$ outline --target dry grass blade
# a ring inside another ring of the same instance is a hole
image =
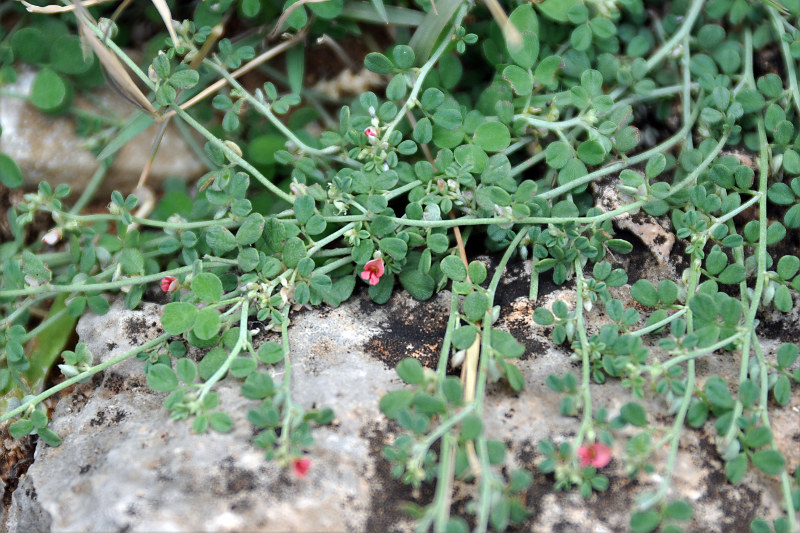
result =
[[[495,20],[500,27],[504,37],[509,45],[514,48],[520,48],[522,45],[522,37],[518,29],[509,21],[508,17],[502,7],[497,0],[483,0]]]
[[[157,111],[149,100],[132,79],[120,61],[93,33],[87,26],[86,20],[94,21],[83,5],[72,0],[76,11],[76,16],[80,32],[85,42],[89,44],[99,59],[106,73],[108,81],[116,91],[127,100],[152,116],[157,117]]]
[[[75,6],[59,6],[55,5],[41,6],[37,6],[23,0],[17,0],[25,7],[28,12],[42,14],[57,14],[69,12],[75,10]],[[83,7],[91,7],[99,4],[119,1],[117,0],[85,0],[82,4]]]
[[[231,77],[235,79],[249,72],[262,63],[276,56],[295,45],[297,42],[305,37],[305,32],[301,32],[290,39],[264,52],[251,60],[246,64],[231,73]],[[189,108],[206,98],[226,85],[229,82],[224,78],[222,78],[179,106],[184,110]],[[168,118],[174,115],[176,111],[172,110],[165,114],[163,118]]]
[[[299,0],[293,4],[286,9],[279,18],[275,27],[269,36],[270,39],[274,38],[280,31],[288,17],[298,8],[303,5],[313,3],[320,3],[328,0]]]
[[[171,12],[167,4],[166,0],[152,0],[153,4],[159,13],[173,42],[174,47],[178,47],[178,38],[172,23],[172,19]]]

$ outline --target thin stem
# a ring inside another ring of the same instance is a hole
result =
[[[153,282],[161,280],[165,276],[182,274],[192,272],[194,267],[190,265],[169,270],[155,274],[130,278],[123,278],[111,282],[91,284],[83,283],[75,284],[53,285],[48,284],[37,287],[32,287],[23,289],[0,291],[0,298],[26,296],[35,294],[48,295],[53,295],[65,292],[87,292],[104,291],[119,288],[130,285],[139,285]],[[224,265],[212,262],[204,264],[204,267],[211,268]]]
[[[226,157],[246,170],[258,180],[263,185],[274,194],[290,204],[294,204],[294,198],[290,195],[279,188],[270,181],[254,167],[233,150],[221,140],[215,136],[186,112],[172,103],[171,106],[181,118],[218,148],[223,151]]]
[[[240,317],[239,335],[236,343],[227,358],[223,363],[209,379],[204,382],[200,389],[196,402],[201,403],[204,397],[211,389],[213,385],[221,379],[227,372],[234,360],[243,349],[247,346],[249,342],[247,338],[249,331],[247,327],[247,322],[249,311],[249,301],[245,298],[242,302]]]
[[[0,423],[10,419],[26,411],[29,407],[37,405],[44,400],[67,388],[131,357],[141,352],[146,351],[154,347],[167,340],[171,336],[168,334],[164,334],[105,362],[94,366],[81,373],[58,384],[48,389],[36,396],[23,403],[16,408],[0,416]]]
[[[675,34],[654,53],[646,63],[646,69],[648,73],[661,63],[684,38],[691,30],[700,13],[705,2],[704,0],[693,0],[681,26]]]
[[[577,451],[582,444],[587,433],[592,429],[593,421],[592,401],[590,387],[591,366],[589,356],[589,343],[585,327],[583,312],[583,301],[586,284],[583,274],[580,258],[576,258],[573,265],[576,275],[576,321],[575,328],[579,337],[579,347],[581,359],[582,373],[581,391],[583,398],[583,407],[581,424],[573,442],[572,451],[572,458],[577,461]]]
[[[230,85],[242,93],[244,97],[258,112],[267,117],[272,124],[274,126],[303,152],[311,155],[324,156],[333,154],[342,151],[341,146],[331,146],[324,149],[317,149],[309,146],[304,143],[272,113],[271,108],[263,102],[256,98],[239,84],[226,70],[213,61],[207,60],[203,62],[216,71],[227,80]]]
[[[429,72],[435,65],[451,43],[452,36],[463,20],[468,11],[468,5],[462,5],[456,14],[450,29],[440,45],[434,52],[426,63],[419,69],[416,80],[407,99],[385,131],[381,140],[387,143],[391,134],[399,123],[404,117],[406,112],[411,106],[417,102],[417,97]]]

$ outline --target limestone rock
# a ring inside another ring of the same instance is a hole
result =
[[[0,96],[0,125],[2,132],[0,139],[0,151],[14,159],[22,171],[26,188],[35,188],[39,182],[46,180],[54,185],[65,183],[70,185],[74,193],[82,191],[99,165],[90,149],[86,138],[76,136],[76,120],[68,115],[53,116],[42,113],[21,97]],[[155,187],[166,178],[173,176],[188,180],[199,177],[206,170],[180,135],[174,124],[169,124],[148,177],[148,184]],[[160,125],[154,123],[119,151],[101,190],[106,195],[116,188],[125,194],[131,193],[135,187],[143,167],[149,157]],[[98,90],[91,100],[78,96],[73,103],[76,108],[124,121],[134,112],[134,108],[110,89]],[[4,87],[8,93],[29,94],[36,72],[29,69],[20,69],[17,81]]]
[[[427,503],[433,497],[429,487],[415,493],[390,476],[390,464],[380,455],[384,445],[392,442],[398,428],[379,413],[378,402],[383,393],[403,387],[393,368],[402,357],[413,356],[434,367],[446,325],[450,294],[442,293],[430,302],[416,302],[399,290],[385,306],[377,306],[358,295],[336,309],[322,308],[293,314],[290,335],[293,399],[305,407],[332,407],[336,414],[336,424],[312,430],[316,441],[309,454],[313,466],[304,480],[266,460],[250,442],[254,432],[244,417],[254,403],[239,396],[237,380],[229,376],[217,386],[223,408],[234,416],[234,430],[227,434],[194,435],[188,422],[171,420],[161,405],[165,395],[147,389],[140,361],[133,359],[111,368],[59,401],[51,425],[63,438],[62,446],[52,449],[40,443],[24,484],[36,493],[19,489],[13,493],[13,519],[6,523],[10,532],[25,531],[24,508],[38,525],[49,523],[49,531],[237,531],[412,531],[412,525],[401,511],[403,502]],[[525,379],[525,390],[515,394],[502,385],[490,385],[484,413],[486,435],[510,444],[505,466],[527,468],[535,481],[524,498],[533,515],[518,531],[626,531],[637,495],[654,488],[662,476],[666,449],[656,451],[654,473],[629,479],[622,463],[626,438],[620,433],[614,445],[614,460],[602,471],[610,478],[610,489],[584,500],[575,492],[553,492],[553,478],[537,472],[543,457],[536,447],[542,438],[560,443],[575,436],[580,420],[559,415],[560,396],[545,386],[548,374],[579,373],[564,348],[552,346],[547,329],[531,321],[535,305],[527,300],[527,277],[518,265],[500,286],[497,302],[503,308],[497,326],[514,334],[528,348],[517,364]],[[700,430],[684,428],[669,497],[687,499],[696,509],[687,531],[736,531],[756,517],[774,518],[780,510],[778,487],[774,480],[750,471],[740,485],[728,485],[710,425]],[[99,361],[130,349],[159,334],[159,305],[145,304],[140,311],[126,311],[118,301],[106,316],[81,318],[78,333]],[[613,418],[630,398],[630,392],[614,380],[591,387],[595,407],[607,406]],[[739,361],[728,353],[698,361],[699,381],[711,374],[736,376]],[[786,446],[797,426],[797,414],[788,407],[775,410],[776,441]],[[643,399],[654,429],[667,432],[673,423],[661,397]],[[469,487],[458,486],[453,512],[463,512]],[[539,291],[543,298],[557,289],[542,279]],[[587,317],[593,325],[599,312],[596,307]],[[255,340],[263,342],[269,334],[259,333]],[[283,368],[273,369],[279,381]]]

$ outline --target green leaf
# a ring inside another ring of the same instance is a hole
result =
[[[221,328],[221,320],[219,312],[212,308],[207,307],[199,311],[194,322],[194,334],[199,338],[203,340],[208,340],[216,336]]]
[[[164,308],[161,319],[163,330],[170,335],[180,335],[190,328],[194,323],[198,313],[197,309],[194,305],[184,302],[173,302],[167,304]]]
[[[165,364],[157,363],[157,364],[150,366],[146,378],[148,385],[152,389],[159,392],[170,392],[174,390],[178,387],[178,379],[170,367]]]
[[[10,424],[8,428],[11,436],[16,439],[20,439],[28,435],[32,431],[34,430],[34,423],[27,419],[22,419],[17,422]]]
[[[545,0],[545,1],[536,5],[540,12],[549,18],[558,22],[565,23],[569,22],[568,15],[569,13],[575,6],[580,4],[580,0]]]
[[[555,82],[557,72],[558,72],[562,65],[562,58],[558,56],[550,56],[545,58],[538,63],[534,72],[534,79],[539,83],[543,85],[548,86]]]
[[[524,387],[524,378],[519,370],[513,363],[508,363],[504,365],[506,377],[509,384],[514,391],[521,391]]]
[[[396,66],[401,69],[407,69],[412,67],[415,62],[415,54],[412,48],[406,45],[396,45],[392,51],[392,55]]]
[[[547,165],[555,169],[562,169],[572,157],[572,150],[569,144],[563,141],[557,141],[549,144],[545,151]]]
[[[776,355],[778,364],[781,368],[789,368],[794,362],[797,359],[799,350],[797,345],[793,343],[784,343],[779,348]]]
[[[606,153],[602,145],[596,141],[585,141],[580,143],[577,150],[578,157],[584,162],[589,165],[598,165],[602,162],[606,155]]]
[[[276,364],[284,359],[284,352],[282,347],[279,343],[272,341],[267,341],[260,346],[257,352],[258,359],[267,364]]]
[[[197,366],[195,362],[185,357],[179,358],[176,363],[176,373],[181,382],[188,384],[193,383],[197,375]]]
[[[734,401],[728,389],[727,382],[718,376],[712,376],[707,379],[704,387],[704,391],[709,402],[716,407],[728,410],[734,408]]]
[[[461,350],[468,349],[474,342],[478,331],[476,327],[472,325],[466,325],[458,328],[453,331],[452,341],[454,348]]]
[[[493,328],[491,331],[491,346],[501,355],[506,358],[517,358],[522,356],[525,352],[525,346],[517,341],[511,333]]]
[[[251,372],[246,378],[241,388],[243,396],[250,399],[262,399],[272,394],[274,389],[274,383],[272,378],[269,374],[256,372]]]
[[[43,441],[48,445],[52,447],[58,447],[61,443],[61,439],[59,435],[53,431],[47,428],[42,428],[36,431],[42,441]]]
[[[661,518],[658,512],[650,510],[652,511],[640,512],[636,512],[631,515],[630,523],[632,532],[635,533],[648,533],[654,531],[658,526],[660,524]]]
[[[404,358],[397,366],[396,370],[400,378],[408,384],[417,385],[421,384],[424,380],[424,372],[421,364],[417,359],[411,358]]]
[[[260,213],[251,213],[242,223],[242,224],[237,231],[235,238],[238,245],[243,246],[253,244],[260,238],[265,226],[265,219]]]
[[[466,297],[463,302],[463,310],[467,319],[471,321],[481,321],[489,308],[489,299],[485,294],[477,292],[473,292]]]
[[[292,237],[287,239],[284,246],[282,255],[284,264],[289,268],[295,268],[301,260],[307,256],[307,251],[304,243],[299,237]]]
[[[665,512],[666,517],[674,520],[683,521],[689,521],[693,516],[693,509],[687,502],[678,500],[672,502],[666,507]]]
[[[468,273],[471,281],[475,284],[479,284],[483,283],[487,276],[487,270],[485,265],[481,261],[475,260],[469,263],[468,268]]]
[[[779,285],[776,289],[773,299],[776,309],[787,314],[793,307],[793,300],[789,288],[784,285]]]
[[[526,96],[530,94],[533,88],[533,78],[529,70],[524,69],[516,65],[508,65],[503,71],[503,78],[509,83],[516,94]]]
[[[741,481],[746,473],[748,464],[747,456],[743,453],[738,455],[733,459],[727,462],[725,466],[727,479],[732,483],[736,484]]]
[[[71,90],[66,81],[58,74],[50,68],[44,68],[39,72],[34,80],[31,88],[30,99],[31,103],[40,110],[47,113],[56,113],[64,109],[69,103],[71,99]]]
[[[745,267],[735,262],[734,264],[728,265],[718,277],[719,282],[723,284],[735,284],[739,283],[745,279],[746,273]]]
[[[800,259],[795,256],[786,255],[781,257],[777,264],[776,273],[784,280],[789,280],[795,276],[800,268]]]
[[[773,389],[773,395],[776,401],[780,405],[784,405],[788,404],[791,398],[791,386],[788,376],[782,375],[778,377]]]
[[[379,400],[379,406],[384,415],[391,419],[395,419],[400,412],[411,406],[413,399],[413,394],[411,390],[403,390],[393,391],[386,394]]]
[[[409,293],[414,298],[421,301],[429,300],[432,297],[435,286],[435,281],[430,275],[422,273],[417,268],[405,270],[399,275],[399,279],[402,285]]]
[[[540,325],[547,326],[551,325],[556,321],[553,315],[547,308],[536,308],[533,315],[534,322]]]
[[[643,305],[648,306],[656,306],[658,302],[658,294],[655,288],[649,280],[643,279],[639,279],[631,288],[631,297]]]
[[[343,10],[344,6],[343,0],[327,0],[329,1],[309,3],[305,5],[314,13],[323,19],[332,20],[340,16]],[[374,4],[378,1],[376,0],[372,3]]]
[[[752,457],[753,464],[763,472],[769,475],[778,475],[784,470],[785,464],[785,460],[781,453],[776,450],[769,449],[755,452]]]
[[[220,300],[223,293],[223,288],[221,280],[214,273],[203,272],[194,277],[191,283],[191,288],[195,295],[202,301],[210,303],[217,302]]]
[[[645,409],[638,403],[634,402],[630,402],[622,406],[620,413],[621,417],[628,423],[637,427],[643,427],[647,425],[647,415]]]
[[[218,226],[212,226],[206,233],[206,242],[212,250],[214,254],[220,256],[233,249],[236,248],[236,239],[229,229]]]
[[[230,372],[234,377],[241,378],[245,378],[251,374],[257,367],[257,361],[256,361],[250,357],[236,357],[231,363],[230,368]]]
[[[14,160],[5,154],[0,154],[0,182],[8,188],[11,189],[21,186],[23,182],[23,176],[20,169]]]
[[[305,47],[300,46],[296,46],[289,49],[286,53],[286,62],[287,76],[291,93],[299,95],[302,89],[305,69]]]
[[[510,32],[506,35],[506,43],[509,54],[516,64],[525,69],[531,69],[536,63],[539,51],[539,41],[538,37],[539,29],[538,20],[531,4],[525,3],[514,10],[509,17],[509,24],[513,25],[518,31],[521,39],[517,39],[509,38],[514,34]]]
[[[476,130],[473,137],[475,143],[487,152],[498,152],[503,150],[509,146],[511,139],[508,129],[505,125],[499,122],[489,121],[480,125]]]
[[[217,347],[210,350],[203,358],[198,365],[198,371],[199,375],[202,380],[207,380],[223,365],[227,358],[228,354],[225,349]]]
[[[373,52],[366,55],[364,60],[364,64],[367,69],[378,74],[390,74],[394,67],[390,59],[381,53]]]
[[[459,379],[454,376],[448,376],[442,384],[442,391],[448,402],[456,404],[462,403],[463,395],[463,387],[462,387]]]
[[[418,121],[413,130],[413,137],[415,141],[421,144],[429,143],[432,139],[433,134],[433,130],[431,122],[429,118],[425,117]]]
[[[440,397],[425,393],[418,393],[414,398],[413,405],[420,413],[431,416],[445,413],[447,408],[446,404]]]
[[[387,254],[397,261],[401,261],[405,258],[408,248],[406,242],[401,239],[394,237],[388,237],[381,240],[379,244],[380,249],[383,253]]]
[[[233,426],[233,422],[231,416],[225,412],[217,411],[209,415],[209,422],[211,427],[216,431],[220,433],[227,433],[231,431]]]
[[[464,281],[467,276],[467,269],[460,257],[454,255],[450,255],[441,260],[440,266],[442,273],[454,281]]]
[[[481,418],[475,415],[468,415],[462,423],[460,435],[461,434],[462,439],[467,440],[473,440],[481,434],[483,427]]]

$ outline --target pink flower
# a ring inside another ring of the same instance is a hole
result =
[[[365,128],[364,132],[367,137],[376,137],[378,136],[378,132],[377,128],[373,126],[368,126],[370,127]]]
[[[305,458],[296,459],[293,461],[292,466],[293,471],[296,477],[301,478],[305,477],[309,470],[311,465],[311,459],[303,457]]]
[[[378,258],[370,261],[365,264],[364,270],[359,276],[370,285],[377,285],[381,277],[385,272],[384,263],[382,258]]]
[[[611,461],[612,455],[612,449],[605,444],[597,442],[592,444],[588,447],[583,445],[578,448],[577,455],[579,456],[582,467],[591,466],[599,469],[605,467]]]
[[[178,290],[179,286],[179,283],[177,278],[173,276],[165,276],[161,281],[161,290],[166,293],[172,293]]]

